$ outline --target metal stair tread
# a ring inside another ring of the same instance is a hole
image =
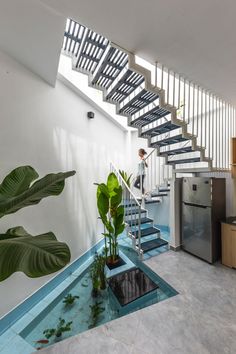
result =
[[[125,212],[125,216],[129,216],[131,215],[138,214],[139,212],[139,208],[133,208],[135,209],[130,208],[128,211],[126,208]],[[144,209],[141,209],[140,211],[141,213],[145,213],[148,211]]]
[[[131,116],[145,107],[149,104],[156,100],[159,96],[155,93],[150,91],[145,90],[147,89],[142,89],[141,91],[122,107],[119,110],[119,114],[127,114]]]
[[[151,192],[151,197],[161,197],[168,196],[168,194],[166,193],[162,193],[158,192],[154,193],[156,192],[152,193]],[[169,192],[169,189],[168,190]]]
[[[140,224],[151,223],[153,223],[153,219],[152,219],[148,217],[145,217],[140,219]],[[134,219],[130,220],[126,221],[126,222],[129,226],[134,225],[138,225],[139,219]]]
[[[160,232],[160,230],[154,227],[150,227],[142,229],[140,231],[140,236],[143,237],[150,235],[159,234]],[[138,238],[138,230],[136,231],[131,231],[132,235],[136,237],[134,238]]]
[[[169,192],[170,190],[170,188],[164,187],[159,187],[159,192]]]
[[[160,203],[160,200],[150,199],[146,200],[145,199],[145,204],[149,204]]]
[[[199,157],[191,157],[193,158],[188,158],[184,159],[184,158],[177,160],[168,160],[168,162],[166,163],[171,164],[178,164],[191,163],[200,162],[201,160],[201,158]]]
[[[152,109],[140,116],[132,120],[129,124],[130,126],[139,128],[151,123],[169,114],[170,112],[165,109],[158,106],[153,108]]]
[[[168,133],[168,132],[173,130],[176,129],[181,128],[178,125],[174,124],[170,121],[168,121],[158,126],[147,130],[141,133],[141,136],[144,137],[149,137],[147,136],[153,137],[164,133]]]
[[[188,147],[183,147],[171,150],[165,151],[160,151],[160,156],[168,154],[166,155],[175,155],[189,152],[193,152],[192,146],[186,146]]]
[[[151,146],[154,147],[160,146],[160,147],[177,143],[184,141],[190,140],[189,139],[182,136],[182,134],[178,134],[178,135],[166,138],[163,139],[156,142],[151,143]]]
[[[156,238],[158,239],[155,239],[147,241],[141,243],[141,248],[143,251],[143,253],[145,253],[152,250],[163,246],[168,244],[168,242],[160,238]]]

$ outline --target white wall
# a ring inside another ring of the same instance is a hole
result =
[[[66,22],[66,17],[47,6],[40,1],[24,0],[2,0],[0,3],[0,48],[31,70],[39,75],[46,81],[53,85],[55,84],[60,53],[63,40],[64,29]]]
[[[99,227],[97,219],[96,200],[96,188],[92,183],[103,181],[108,172],[110,160],[114,161],[120,168],[126,168],[125,151],[127,147],[126,133],[60,82],[53,88],[2,52],[0,52],[0,105],[1,109],[0,150],[1,157],[0,180],[10,171],[17,166],[28,164],[33,166],[41,176],[47,173],[75,169],[77,174],[66,181],[66,187],[61,196],[45,199],[38,205],[24,209],[1,219],[0,232],[4,232],[10,227],[21,225],[34,235],[52,230],[60,240],[65,241],[69,244],[73,259],[85,251],[99,239]],[[20,273],[16,273],[7,280],[0,284],[0,316],[5,313],[48,280],[51,276],[35,279],[29,279]],[[95,113],[95,119],[89,120],[86,115],[92,109]]]

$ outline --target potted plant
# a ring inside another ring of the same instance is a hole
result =
[[[22,226],[18,226],[9,229],[5,234],[0,234],[0,281],[3,281],[15,272],[20,271],[24,272],[28,276],[34,278],[53,273],[59,270],[67,264],[70,260],[70,250],[66,244],[58,241],[53,233],[49,232],[35,236],[30,235]],[[37,204],[45,197],[59,195],[63,190],[65,183],[65,179],[75,174],[75,171],[70,171],[63,173],[49,174],[42,178],[37,180],[39,174],[30,166],[20,166],[9,173],[4,179],[0,185],[0,219],[6,215],[17,212],[21,208]]]
[[[45,329],[43,332],[43,333],[47,339],[48,339],[54,336],[56,340],[60,340],[62,335],[62,333],[66,332],[71,331],[71,329],[72,321],[66,323],[65,319],[59,318],[59,320],[58,324],[56,328]]]
[[[73,295],[70,293],[68,294],[64,297],[63,304],[64,302],[65,306],[69,306],[73,305],[76,299],[79,299],[79,296]]]
[[[119,172],[121,176],[126,183],[129,188],[131,187],[131,181],[132,175],[131,173],[128,177],[127,171],[126,173],[124,170],[119,170]]]
[[[115,174],[114,173],[110,173],[107,179],[107,183],[98,184],[97,191],[97,203],[98,211],[105,228],[105,232],[103,234],[105,238],[105,253],[108,264],[114,264],[119,261],[119,255],[117,238],[123,231],[125,227],[124,218],[124,206],[121,205],[122,199],[122,188]]]

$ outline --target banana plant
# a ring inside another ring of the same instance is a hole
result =
[[[131,187],[131,181],[132,175],[131,173],[128,177],[127,171],[126,173],[124,170],[119,170],[119,172],[123,179],[125,181],[129,188]]]
[[[0,235],[0,281],[3,281],[15,272],[20,271],[33,278],[50,274],[59,270],[65,266],[70,260],[70,252],[69,248],[65,243],[57,241],[56,236],[51,232],[34,236],[30,234],[21,226],[17,226],[9,229],[6,233]],[[0,219],[6,215],[17,212],[21,208],[37,204],[45,197],[59,195],[63,190],[65,183],[65,179],[75,174],[75,171],[70,171],[63,173],[49,174],[38,180],[39,174],[30,166],[19,166],[8,174],[0,185]]]
[[[118,236],[122,233],[125,227],[124,218],[124,208],[121,204],[122,200],[122,188],[115,174],[114,173],[110,173],[107,179],[107,183],[102,183],[98,185],[97,190],[97,205],[99,214],[104,225],[106,230],[103,234],[105,238],[105,249],[107,261],[111,263],[115,263],[118,259],[119,254],[118,251],[118,244],[117,240]]]

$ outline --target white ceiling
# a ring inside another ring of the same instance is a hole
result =
[[[158,60],[170,68],[182,73],[204,87],[213,91],[232,103],[236,104],[236,23],[235,19],[236,9],[236,0],[147,0],[143,1],[139,0],[103,0],[95,1],[73,0],[40,0],[65,16],[72,18],[105,36],[122,47],[152,62]]]

